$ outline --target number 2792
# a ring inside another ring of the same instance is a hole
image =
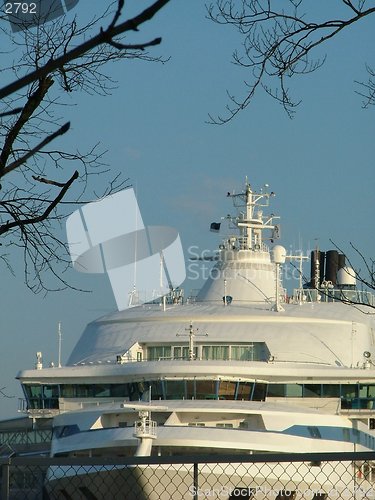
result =
[[[5,13],[8,14],[15,14],[20,13],[25,14],[29,13],[32,14],[36,14],[36,3],[31,3],[13,2],[9,2],[5,4]]]

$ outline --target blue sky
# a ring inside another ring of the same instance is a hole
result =
[[[240,96],[247,74],[230,62],[231,53],[240,44],[237,34],[229,29],[215,25],[205,18],[204,3],[198,0],[172,0],[134,39],[145,40],[161,35],[164,41],[152,53],[170,58],[169,63],[159,64],[137,61],[124,61],[111,65],[108,70],[119,83],[111,96],[103,97],[74,94],[69,98],[75,106],[64,109],[64,114],[72,123],[72,131],[60,142],[72,147],[89,146],[99,141],[108,152],[106,159],[114,172],[121,170],[135,188],[145,223],[149,225],[169,225],[178,229],[187,255],[189,246],[197,246],[202,250],[214,250],[220,242],[220,237],[209,232],[209,224],[232,210],[225,196],[228,190],[242,188],[246,174],[255,189],[267,183],[276,194],[271,211],[281,216],[282,244],[289,249],[310,249],[317,244],[323,249],[332,249],[331,239],[349,254],[351,241],[366,255],[373,256],[374,144],[374,109],[361,110],[361,99],[355,92],[355,80],[366,79],[365,62],[372,63],[374,20],[369,20],[345,33],[324,48],[327,58],[325,66],[315,73],[290,82],[294,94],[303,100],[293,120],[289,119],[281,106],[260,92],[249,108],[224,127],[206,124],[208,114],[222,114],[226,104],[226,89]],[[1,399],[0,418],[17,416],[17,397],[23,397],[15,377],[20,369],[34,367],[36,351],[42,351],[45,364],[57,359],[58,340],[57,335],[58,321],[62,322],[62,361],[66,360],[87,323],[115,309],[115,303],[106,277],[72,273],[74,283],[92,292],[81,293],[70,290],[45,296],[35,295],[25,288],[21,261],[16,252],[12,257],[15,277],[3,268],[1,318],[2,342],[0,371],[2,391],[13,397]],[[87,1],[81,0],[76,12],[80,17],[88,14]],[[104,1],[89,1],[91,11],[99,12]],[[130,8],[148,3],[128,2]],[[186,284],[188,290],[202,283]],[[94,181],[99,188],[103,180],[99,178]]]

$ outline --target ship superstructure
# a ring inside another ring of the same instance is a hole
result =
[[[105,316],[89,324],[73,350],[66,366],[44,369],[40,358],[36,369],[21,371],[18,376],[25,393],[25,411],[35,419],[55,417],[56,432],[52,448],[53,454],[105,454],[112,453],[135,454],[141,439],[132,428],[138,419],[139,405],[155,405],[150,422],[156,421],[155,433],[143,447],[150,454],[176,454],[196,452],[245,451],[251,453],[273,451],[350,451],[375,449],[375,372],[373,364],[375,323],[371,310],[375,303],[371,293],[357,290],[354,271],[348,267],[338,252],[312,252],[310,283],[302,283],[289,297],[281,281],[282,265],[292,258],[300,268],[306,256],[290,255],[278,244],[279,226],[277,217],[265,213],[273,196],[266,188],[256,193],[247,181],[243,192],[226,195],[234,202],[236,214],[222,219],[228,226],[227,233],[213,258],[216,262],[207,281],[194,300],[185,300],[179,289],[172,290],[170,296],[157,303],[149,303]]]

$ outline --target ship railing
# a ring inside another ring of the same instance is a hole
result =
[[[58,398],[48,398],[44,399],[40,398],[31,398],[29,402],[26,399],[20,398],[18,400],[18,407],[17,412],[27,414],[34,417],[40,417],[53,416],[59,413],[58,406]]]
[[[18,447],[21,445],[25,446],[38,444],[45,443],[50,443],[52,438],[52,429],[20,429],[18,430],[8,430],[0,431],[0,441],[1,445],[15,446]]]
[[[18,398],[18,407],[17,411],[20,413],[27,413],[28,408],[27,406],[27,402],[25,398]]]
[[[326,302],[338,302],[359,304],[374,307],[375,305],[375,297],[371,292],[362,290],[342,289],[335,288],[331,289],[328,288],[320,289],[299,288],[294,290],[290,302],[297,303]]]
[[[190,292],[190,293],[186,300],[186,304],[192,304],[196,303],[197,299],[200,289],[192,289]]]
[[[133,294],[131,298],[131,304],[132,306],[148,304],[149,306],[154,305],[155,307],[159,307],[163,304],[164,298],[160,294],[160,290],[137,290]],[[167,305],[180,305],[184,303],[184,289],[178,287],[168,292],[165,296],[165,300]]]
[[[134,435],[139,438],[146,437],[156,437],[156,433],[157,425],[156,421],[151,420],[149,419],[144,420],[140,420],[134,423]]]
[[[355,397],[353,398],[341,398],[341,411],[352,411],[356,412],[359,410],[365,410],[373,412],[375,408],[375,397]]]
[[[147,358],[142,356],[142,359],[137,359],[133,357],[128,357],[120,362],[116,360],[112,361],[109,360],[105,363],[108,365],[120,364],[137,363],[165,361],[191,361],[188,355],[181,356],[165,356],[151,357]],[[249,359],[239,359],[232,357],[227,357],[218,359],[208,358],[201,356],[195,356],[194,359],[196,361],[242,361],[240,362],[249,361],[267,361],[267,357],[257,358],[256,357]],[[104,363],[96,362],[98,363],[93,363],[89,366],[103,366]],[[80,363],[79,366],[85,366],[87,363]],[[329,364],[327,363],[320,363],[323,364]]]
[[[248,248],[248,238],[245,236],[239,236],[241,237],[236,237],[238,244],[238,250],[247,250]],[[263,242],[259,243],[261,244],[257,244],[250,250],[252,250],[269,253],[270,249],[268,245]],[[235,246],[236,248],[233,249],[237,249],[237,244]],[[230,249],[230,248],[231,247],[227,248]]]

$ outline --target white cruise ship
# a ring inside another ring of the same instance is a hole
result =
[[[216,262],[208,279],[195,299],[185,300],[180,289],[172,290],[168,297],[159,303],[148,303],[102,317],[87,326],[64,367],[44,368],[40,358],[35,369],[21,371],[18,376],[25,394],[25,411],[33,418],[54,418],[54,434],[51,451],[52,456],[165,456],[191,454],[227,454],[358,451],[375,451],[375,376],[374,363],[375,321],[370,312],[375,304],[372,294],[357,289],[354,271],[345,265],[345,257],[334,250],[326,252],[314,251],[311,255],[311,281],[306,285],[301,278],[299,287],[289,297],[282,284],[282,268],[286,260],[293,259],[302,271],[303,256],[289,256],[283,247],[274,243],[278,230],[274,216],[265,213],[274,194],[263,190],[256,193],[247,181],[244,192],[226,194],[234,204],[236,214],[224,218],[229,230],[213,258]],[[328,478],[322,469],[321,481],[318,473],[306,470],[304,482],[324,488]],[[294,479],[275,470],[268,479],[282,490]],[[61,478],[61,487],[67,495],[73,478]],[[254,473],[248,482],[261,481]],[[217,482],[221,481],[222,472],[217,474]],[[152,498],[152,489],[145,498]],[[88,478],[87,489],[93,485]]]

